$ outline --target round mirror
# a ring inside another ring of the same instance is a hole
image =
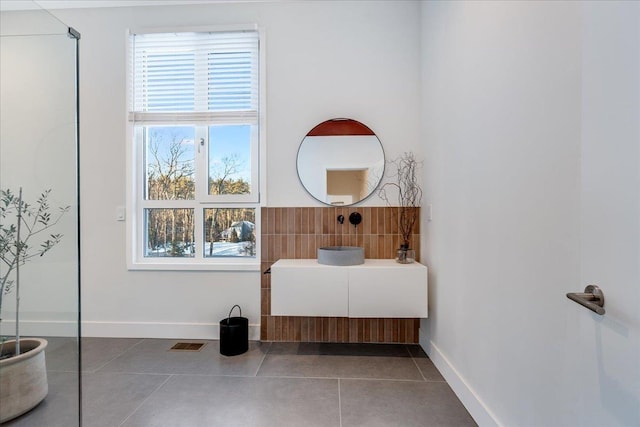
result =
[[[337,206],[348,206],[364,200],[372,194],[381,182],[384,172],[385,159],[382,145],[373,131],[360,122],[350,119],[331,119],[317,125],[305,137],[300,145],[297,156],[297,170],[300,181],[308,193],[322,203]]]

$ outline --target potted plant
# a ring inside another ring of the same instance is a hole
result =
[[[33,258],[43,256],[61,241],[63,234],[50,234],[46,237],[42,237],[44,232],[57,224],[63,215],[68,211],[69,207],[61,208],[55,216],[51,215],[48,200],[51,190],[44,191],[33,205],[23,201],[21,187],[17,195],[9,190],[2,190],[0,196],[0,282],[0,327],[2,320],[2,306],[4,298],[10,291],[15,291],[16,300],[15,309],[16,315],[14,340],[6,341],[2,338],[0,344],[0,407],[0,424],[30,410],[43,400],[48,391],[44,351],[47,344],[46,340],[37,338],[21,339],[19,325],[20,295],[20,267]]]
[[[395,195],[397,197],[398,215],[398,227],[402,240],[400,247],[397,252],[396,260],[400,263],[410,263],[415,261],[415,251],[410,248],[413,229],[416,223],[419,219],[419,209],[423,192],[418,181],[418,169],[422,166],[422,162],[417,161],[412,152],[405,152],[403,155],[389,162],[392,167],[389,168],[391,171],[389,176],[395,181],[383,184],[378,191],[379,196],[390,206],[395,206],[391,201]]]

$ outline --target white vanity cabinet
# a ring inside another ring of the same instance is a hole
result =
[[[271,266],[271,315],[344,317],[348,317],[348,271],[343,268],[318,264],[316,260],[293,260],[287,259],[278,261]]]
[[[365,260],[364,264],[352,266],[335,266],[321,265],[314,259],[282,259],[271,265],[271,315],[345,317],[358,317],[427,318],[427,268],[419,263],[399,264],[392,260]]]
[[[420,263],[399,264],[393,260],[367,260],[365,264],[351,268],[349,272],[349,317],[364,317],[427,318],[427,268]]]

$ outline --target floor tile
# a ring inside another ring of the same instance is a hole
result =
[[[78,352],[78,339],[71,337],[46,337],[47,342],[47,346],[45,349],[45,354],[46,366],[48,371],[56,371],[77,372],[79,367]]]
[[[342,427],[366,426],[371,427],[381,426],[408,427],[429,427],[433,426],[454,427],[477,426],[473,420],[447,384],[439,382],[381,381],[377,380],[340,380],[340,393],[342,416]]]
[[[143,340],[139,339],[121,338],[82,338],[82,370],[86,372],[92,372],[98,369],[114,358],[122,354]],[[47,337],[48,344],[46,351],[46,362],[48,371],[66,371],[73,372],[78,370],[78,344],[76,338],[60,337]]]
[[[303,426],[308,427],[339,426],[338,380],[234,377],[210,377],[181,375],[174,376],[156,392],[124,423],[122,427],[208,427],[213,426],[238,427],[272,427]]]
[[[83,384],[82,395],[83,413],[83,427],[111,427],[118,426],[138,407],[163,383],[170,377],[166,375],[116,374],[111,373],[107,374],[83,373],[82,378]],[[69,372],[48,372],[49,393],[44,401],[30,412],[4,425],[14,427],[71,427],[79,425],[78,412],[78,374]]]
[[[83,371],[95,371],[116,357],[129,350],[142,341],[142,339],[120,338],[82,338],[82,367]]]
[[[406,346],[407,350],[412,357],[416,358],[420,358],[429,357],[419,344],[407,344]]]
[[[118,426],[127,418],[155,391],[168,379],[169,375],[133,374],[111,373],[83,373],[83,427],[111,427]]]
[[[268,354],[291,355],[322,355],[345,356],[370,356],[393,357],[412,357],[404,344],[380,344],[358,343],[323,343],[273,342],[269,350]]]
[[[78,408],[78,397],[79,393],[78,380],[78,374],[70,372],[48,372],[47,376],[48,382],[48,393],[44,400],[37,406],[29,412],[9,422],[2,424],[3,427],[72,427],[79,425]]]
[[[363,378],[396,379],[422,381],[424,380],[412,358],[408,357],[351,356],[267,354],[258,372],[258,376],[287,377],[338,378]]]
[[[435,366],[428,356],[424,351],[419,345],[408,345],[407,348],[421,372],[426,381],[433,381],[444,382],[445,380]]]
[[[83,422],[85,427],[135,426],[140,427],[167,426],[202,427],[219,426],[397,426],[474,426],[474,422],[422,349],[416,345],[305,343],[263,343],[251,341],[248,353],[231,357],[219,355],[219,341],[205,341],[205,347],[199,352],[168,351],[179,340],[142,339],[84,338],[83,343]],[[5,425],[13,427],[73,427],[78,425],[77,341],[73,338],[48,338],[49,345],[46,351],[49,382],[49,393],[46,399],[31,412]]]
[[[262,343],[255,341],[250,341],[248,352],[235,356],[224,356],[219,353],[219,341],[193,340],[184,340],[191,342],[203,342],[207,344],[199,351],[170,351],[170,348],[179,340],[145,339],[131,350],[114,359],[98,370],[98,372],[119,372],[165,374],[227,375],[254,376],[258,369],[269,347],[269,343]]]
[[[425,380],[426,381],[445,382],[445,380],[433,363],[429,358],[413,358]]]

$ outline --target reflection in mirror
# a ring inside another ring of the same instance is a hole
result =
[[[298,150],[297,167],[299,179],[308,193],[321,202],[329,205],[342,206],[352,205],[369,197],[379,185],[384,173],[384,151],[378,138],[366,125],[351,119],[331,119],[316,126],[305,136]]]

